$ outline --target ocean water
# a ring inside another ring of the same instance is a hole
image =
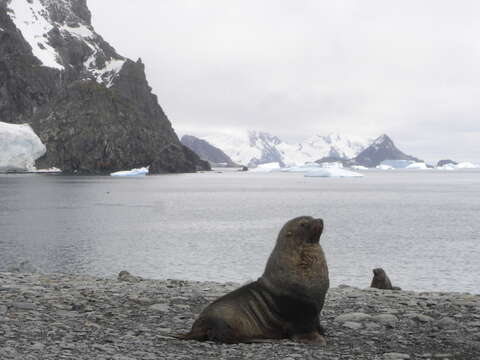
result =
[[[48,175],[0,175],[0,271],[26,258],[44,271],[88,274],[111,277],[123,269],[144,277],[245,282],[260,276],[282,225],[291,218],[302,215],[324,218],[325,229],[320,241],[327,255],[332,286],[344,284],[368,288],[374,267],[383,267],[394,284],[405,289],[421,291],[455,291],[480,293],[480,171],[372,171],[364,171],[364,178],[305,178],[302,174],[221,172],[152,176],[139,178],[75,177]]]

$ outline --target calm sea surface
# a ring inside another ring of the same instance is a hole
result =
[[[0,271],[25,258],[46,272],[80,273],[104,276],[112,276],[125,269],[137,275],[153,278],[170,278],[243,282],[260,276],[280,228],[286,220],[301,215],[310,215],[324,218],[325,228],[321,241],[328,260],[332,285],[347,284],[362,287],[369,286],[373,267],[384,267],[395,285],[413,290],[466,291],[480,294],[480,171],[364,171],[365,177],[340,179],[306,178],[301,174],[273,173],[269,174],[232,172],[152,176],[140,178],[76,177],[45,175],[0,175]]]

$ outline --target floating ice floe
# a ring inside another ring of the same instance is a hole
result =
[[[410,160],[390,160],[388,159],[381,162],[380,165],[384,165],[389,166],[395,169],[402,169],[406,168],[411,165],[417,162]]]
[[[435,169],[442,170],[449,170],[468,169],[480,169],[480,165],[477,165],[470,162],[460,162],[462,163],[454,164],[452,163],[444,165],[445,166],[438,167]]]
[[[354,170],[368,170],[368,168],[364,166],[360,165],[354,165],[350,167]]]
[[[413,163],[407,166],[406,169],[420,169],[422,170],[429,169],[425,163],[421,162],[415,162],[417,163]]]
[[[118,171],[110,174],[111,176],[122,177],[126,177],[143,176],[147,175],[149,172],[149,167],[144,167],[140,168],[137,168],[125,171]]]
[[[462,162],[454,166],[458,169],[476,169],[480,168],[480,165],[477,165],[470,162]]]
[[[61,169],[54,167],[50,167],[52,168],[38,169],[33,172],[38,173],[61,173],[62,171]]]
[[[46,153],[46,148],[39,138],[28,124],[13,124],[2,122],[0,122],[0,172],[18,171],[22,172],[27,171],[34,171],[35,160],[42,156]]]
[[[384,170],[393,170],[394,168],[392,166],[388,165],[380,165],[376,166],[377,169]]]
[[[363,175],[359,173],[347,170],[340,168],[322,168],[317,170],[308,172],[303,176],[308,177],[363,177]]]
[[[267,163],[258,165],[256,168],[251,169],[251,172],[265,172],[280,171],[280,164],[277,162],[270,162],[272,163]]]
[[[314,171],[318,169],[320,169],[323,167],[319,164],[315,163],[306,163],[306,164],[295,166],[290,167],[281,169],[282,172],[302,173],[304,173]]]

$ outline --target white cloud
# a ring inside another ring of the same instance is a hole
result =
[[[477,20],[480,4],[475,1],[452,2],[444,0],[404,1],[394,2],[378,0],[322,2],[318,1],[182,0],[132,2],[128,0],[88,0],[96,29],[122,54],[135,59],[141,56],[146,66],[149,81],[175,128],[182,132],[234,128],[263,129],[290,140],[302,138],[312,132],[326,133],[334,131],[370,136],[385,132],[392,136],[406,152],[431,161],[449,155],[458,159],[480,162],[480,151],[473,148],[480,140],[479,104],[480,92],[480,24]]]

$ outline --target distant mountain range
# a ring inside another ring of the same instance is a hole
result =
[[[417,158],[404,153],[397,148],[391,138],[384,134],[373,140],[354,136],[347,136],[334,133],[326,136],[315,135],[298,144],[284,142],[278,137],[265,132],[249,131],[241,134],[213,134],[199,138],[188,134],[182,138],[182,143],[198,154],[203,160],[207,160],[214,165],[219,162],[226,163],[234,163],[251,167],[266,163],[277,162],[282,166],[292,166],[312,162],[324,162],[341,161],[345,166],[359,165],[370,167],[375,167],[385,160],[409,160],[422,162]]]

